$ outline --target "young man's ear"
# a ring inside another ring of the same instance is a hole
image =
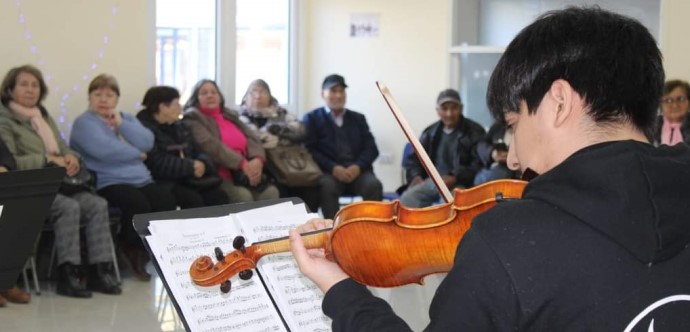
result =
[[[548,93],[554,104],[555,109],[553,110],[554,114],[554,126],[559,127],[563,125],[572,115],[574,104],[573,105],[574,98],[573,94],[575,92],[567,80],[559,79],[553,82]]]

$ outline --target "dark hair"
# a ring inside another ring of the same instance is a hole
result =
[[[106,88],[110,89],[115,92],[118,97],[120,96],[120,91],[118,83],[114,76],[107,74],[100,74],[93,79],[90,83],[88,89],[89,94],[94,91],[101,89]]]
[[[7,106],[12,99],[11,93],[17,83],[18,76],[22,73],[27,73],[33,75],[38,80],[40,88],[38,103],[39,108],[43,108],[41,104],[49,92],[41,71],[37,68],[29,64],[10,69],[4,78],[0,87],[0,101],[2,104]]]
[[[668,94],[672,91],[679,87],[684,88],[686,97],[690,98],[690,85],[687,81],[681,80],[668,80],[664,85],[663,92],[662,96]]]
[[[147,114],[153,115],[158,113],[160,104],[164,104],[168,105],[174,100],[180,98],[180,94],[178,90],[172,87],[166,86],[156,86],[148,89],[143,98],[142,105],[145,107],[144,110]]]
[[[570,7],[563,10],[548,12],[522,30],[508,46],[492,74],[487,91],[487,103],[490,111],[497,120],[504,120],[505,112],[519,112],[519,104],[522,99],[526,102],[529,114],[533,114],[553,82],[558,79],[564,79],[583,97],[588,106],[588,114],[597,122],[630,122],[639,129],[646,132],[653,126],[661,95],[664,78],[661,54],[654,39],[646,28],[636,20],[594,7]]]
[[[191,95],[185,104],[184,109],[187,109],[192,107],[199,108],[199,93],[202,86],[207,83],[211,83],[217,91],[220,97],[220,107],[222,110],[225,106],[225,101],[224,97],[215,81],[208,79],[203,79],[198,82],[194,85],[193,91]]]

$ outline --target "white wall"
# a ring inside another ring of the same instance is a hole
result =
[[[65,117],[61,130],[67,134],[72,120],[87,108],[87,86],[93,77],[104,72],[114,75],[119,81],[121,92],[119,107],[122,111],[135,112],[135,106],[141,99],[147,88],[155,82],[153,51],[153,2],[132,0],[120,1],[61,0],[57,1],[17,1],[0,1],[0,39],[3,45],[0,49],[0,75],[4,76],[10,68],[28,63],[39,67],[48,81],[49,95],[44,104],[59,123],[61,116]],[[24,23],[20,22],[22,16]]]
[[[664,65],[667,79],[677,79],[690,80],[690,42],[687,37],[688,27],[688,20],[690,16],[690,2],[685,0],[662,0],[661,25],[661,36],[660,40],[661,48],[664,58]]]
[[[375,86],[375,81],[382,81],[388,85],[406,117],[418,134],[428,125],[438,119],[435,110],[435,99],[438,93],[448,85],[450,29],[450,2],[446,0],[392,0],[306,0],[304,4],[301,68],[299,72],[301,95],[299,108],[301,114],[322,105],[321,84],[324,77],[332,73],[338,73],[344,76],[349,87],[347,107],[365,114],[381,153],[391,155],[392,164],[383,164],[380,157],[375,166],[375,172],[382,181],[386,191],[395,190],[400,184],[401,171],[400,162],[405,140],[403,135]],[[354,13],[379,13],[379,38],[349,38],[350,15]]]

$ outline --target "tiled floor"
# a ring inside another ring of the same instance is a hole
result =
[[[122,295],[112,296],[95,293],[92,299],[76,299],[55,295],[53,284],[45,282],[41,284],[42,292],[40,296],[33,294],[32,302],[27,305],[8,304],[6,308],[0,308],[0,331],[35,331],[58,332],[103,331],[185,331],[159,278],[155,277],[149,282],[141,282],[127,276],[125,271]],[[415,331],[421,331],[428,322],[428,308],[432,297],[442,277],[438,276],[428,276],[426,286],[412,285],[390,289],[375,289],[374,293],[391,303],[395,311],[405,319]],[[149,271],[153,270],[149,265]]]

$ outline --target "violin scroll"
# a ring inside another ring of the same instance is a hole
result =
[[[224,255],[222,250],[217,247],[213,250],[217,261],[214,265],[213,259],[208,256],[203,256],[196,259],[190,267],[189,273],[193,283],[200,286],[208,286],[221,285],[221,291],[224,293],[230,292],[231,283],[229,279],[237,275],[243,280],[249,280],[253,275],[252,269],[256,269],[256,264],[259,259],[265,255],[289,251],[289,240],[287,237],[256,243],[250,246],[245,246],[246,242],[245,238],[241,236],[237,236],[233,240],[234,251]],[[307,248],[326,248],[330,229],[324,229],[316,231],[303,234],[303,239]]]
[[[224,255],[222,250],[218,246],[213,250],[217,261],[214,265],[212,258],[208,256],[203,256],[196,259],[191,266],[189,272],[193,282],[198,285],[203,286],[221,285],[221,291],[225,293],[229,292],[231,283],[229,279],[233,276],[238,274],[242,280],[247,280],[251,278],[254,273],[250,270],[256,268],[256,262],[261,256],[253,246],[248,247],[244,247],[245,239],[239,236],[233,241],[233,245],[238,249]]]

